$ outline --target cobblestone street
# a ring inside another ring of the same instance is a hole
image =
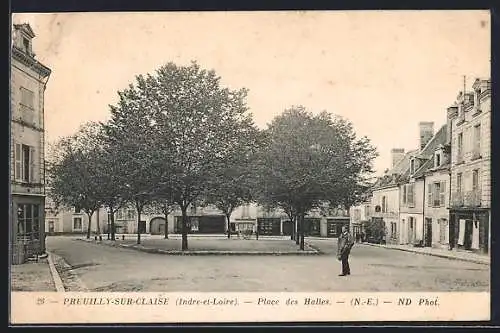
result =
[[[336,240],[307,239],[308,243],[322,250],[326,254],[314,256],[180,256],[146,253],[128,249],[111,247],[77,240],[73,237],[47,237],[47,250],[65,260],[72,269],[68,290],[109,291],[229,291],[288,291],[293,292],[312,291],[489,291],[490,266],[363,245],[355,245],[350,259],[352,275],[348,277],[339,277],[340,263],[335,259]],[[60,275],[66,284],[65,278],[67,271]],[[75,277],[80,285],[75,285]]]

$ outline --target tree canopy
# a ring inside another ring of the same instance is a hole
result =
[[[286,211],[292,211],[303,219],[304,214],[314,208],[320,208],[326,203],[336,206],[340,204],[346,207],[356,202],[359,190],[365,178],[371,171],[372,160],[376,157],[376,152],[366,137],[358,139],[355,134],[352,124],[343,118],[324,112],[314,115],[301,106],[297,106],[286,110],[272,121],[266,131],[267,143],[261,152],[259,170],[260,177],[261,201],[269,203],[279,207]]]

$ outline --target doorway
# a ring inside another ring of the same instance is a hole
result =
[[[141,235],[142,234],[146,233],[146,221],[140,221],[138,225],[138,231]]]
[[[409,244],[413,244],[415,239],[414,235],[415,225],[415,221],[413,217],[409,217],[408,220],[408,242]]]
[[[425,235],[424,246],[427,247],[431,247],[432,245],[432,219],[430,218],[425,218]]]
[[[464,249],[469,250],[471,249],[472,245],[472,241],[473,225],[473,221],[468,219],[465,221],[464,240]]]

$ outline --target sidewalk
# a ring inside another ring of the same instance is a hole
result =
[[[38,262],[29,262],[18,265],[11,265],[11,291],[33,291],[37,292],[50,291],[57,291],[55,283],[52,274],[48,258],[38,260]]]
[[[384,245],[368,243],[363,243],[363,245],[379,247],[383,248],[403,251],[415,253],[425,255],[429,255],[449,259],[455,260],[459,260],[481,264],[490,265],[490,256],[476,253],[457,250],[452,250],[436,248],[422,247],[420,248],[407,245],[392,245],[390,244]]]
[[[216,239],[227,239],[227,234],[189,234],[188,237],[190,239],[209,239],[213,240]],[[292,238],[289,236],[275,236],[259,235],[259,240],[289,240]],[[141,234],[141,239],[164,239],[164,235]],[[115,237],[121,239],[124,235],[126,239],[136,239],[138,234],[116,234]],[[175,234],[173,233],[168,235],[168,239],[179,240],[182,238],[182,234]],[[236,234],[232,234],[231,239],[243,239],[243,237],[240,237]],[[254,234],[247,240],[256,240],[256,235]],[[103,240],[107,239],[107,234],[102,234]]]
[[[129,235],[123,241],[120,237],[113,241],[108,240],[96,241],[94,239],[76,238],[79,240],[101,245],[127,248],[149,253],[165,254],[170,255],[319,255],[320,251],[306,243],[305,250],[300,250],[296,244],[290,240],[268,239],[261,239],[257,240],[253,239],[248,240],[235,238],[228,239],[223,237],[219,238],[211,237],[205,237],[201,238],[191,237],[188,238],[189,250],[184,251],[180,250],[181,246],[181,237],[174,237],[167,239],[152,237],[141,237],[141,244],[136,244],[136,236]]]

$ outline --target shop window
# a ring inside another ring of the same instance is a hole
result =
[[[18,223],[18,227],[17,231],[18,233],[18,237],[22,239],[26,239],[30,240],[39,239],[39,225],[40,221],[39,212],[40,205],[36,204],[18,204],[18,217],[17,221]]]

